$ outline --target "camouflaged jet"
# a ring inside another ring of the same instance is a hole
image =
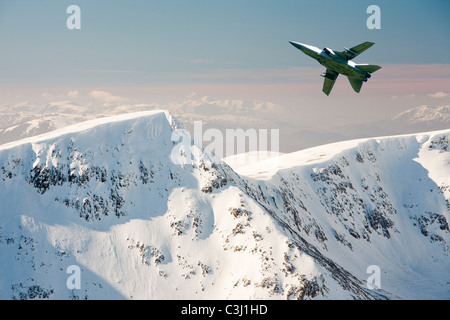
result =
[[[354,91],[358,93],[360,92],[363,82],[366,82],[370,78],[372,73],[380,69],[381,67],[377,65],[363,64],[357,64],[352,61],[351,60],[375,44],[372,42],[365,42],[349,49],[345,48],[345,51],[334,51],[326,47],[322,50],[316,47],[292,41],[289,41],[292,45],[317,61],[326,68],[326,72],[321,75],[324,79],[323,91],[328,97],[339,74],[347,76]]]

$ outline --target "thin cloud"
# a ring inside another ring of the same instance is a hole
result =
[[[391,65],[382,65],[382,69],[374,73],[380,77],[387,78],[392,78],[396,79],[401,78],[408,78],[412,80],[417,79],[430,79],[441,78],[446,79],[450,78],[450,64],[421,64],[411,65],[395,64]]]
[[[195,60],[191,60],[190,63],[195,64],[211,64],[216,62],[214,60],[202,59],[193,59]]]
[[[319,77],[316,77],[324,71],[319,67],[293,67],[289,68],[268,68],[246,69],[231,68],[210,70],[202,73],[173,73],[166,75],[180,79],[202,81],[230,81],[271,82],[290,82],[297,83],[300,81],[314,81]]]
[[[50,93],[44,92],[40,94],[41,98],[48,99],[54,99],[54,95]]]
[[[391,96],[391,99],[409,99],[416,98],[416,94],[412,93],[408,93],[408,94],[399,95],[395,95]]]
[[[71,90],[73,91],[69,91],[67,94],[68,97],[71,98],[75,98],[79,97],[79,92],[76,90]]]
[[[82,72],[99,73],[129,73],[127,74],[136,73],[140,73],[136,71],[126,70],[115,70],[97,69],[79,69],[75,71]]]
[[[94,90],[92,91],[91,91],[89,95],[93,98],[101,101],[107,103],[114,103],[127,101],[128,99],[119,96],[115,96],[110,93],[105,91]]]
[[[442,98],[448,96],[448,93],[442,92],[444,91],[441,91],[437,92],[428,94],[429,97],[434,98]]]

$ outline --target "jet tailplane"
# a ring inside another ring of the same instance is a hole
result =
[[[357,64],[356,67],[368,73],[372,73],[380,69],[381,69],[381,67],[377,65],[363,64]]]
[[[358,93],[360,92],[363,82],[363,81],[352,77],[348,77],[350,83],[354,91]]]

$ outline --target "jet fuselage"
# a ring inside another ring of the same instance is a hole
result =
[[[290,41],[292,45],[317,61],[326,68],[349,77],[355,78],[362,81],[368,81],[366,80],[372,76],[370,74],[358,68],[354,62],[350,60],[346,60],[337,55],[329,48],[325,48],[322,50],[316,47],[296,42]]]

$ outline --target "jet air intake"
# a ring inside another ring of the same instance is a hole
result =
[[[326,47],[322,50],[329,56],[332,57],[336,57],[335,53],[330,49]]]

